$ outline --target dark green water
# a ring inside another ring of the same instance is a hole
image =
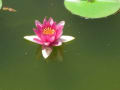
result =
[[[120,13],[106,18],[94,20],[89,20],[73,15],[65,9],[63,0],[3,0],[3,6],[8,6],[16,9],[17,11],[16,13],[6,12],[1,11],[0,14],[0,72],[0,90],[120,90]],[[35,33],[31,30],[34,26],[34,20],[39,19],[41,22],[45,16],[49,17],[53,17],[56,21],[65,20],[66,24],[64,30],[64,34],[69,35],[75,36],[77,38],[71,42],[66,44],[62,47],[54,49],[54,55],[46,61],[41,57],[39,45],[34,44],[27,41],[22,38],[26,35],[31,35]]]

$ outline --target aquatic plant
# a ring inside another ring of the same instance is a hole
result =
[[[24,37],[25,39],[41,45],[42,45],[42,53],[44,58],[46,58],[50,55],[52,51],[52,47],[54,46],[58,46],[62,45],[62,43],[70,41],[74,39],[76,39],[72,36],[61,35],[63,34],[63,30],[65,23],[65,21],[60,21],[57,25],[52,18],[49,18],[49,20],[46,20],[46,17],[43,22],[43,24],[41,24],[37,19],[35,22],[36,28],[33,29],[36,35],[26,36]]]
[[[115,13],[120,9],[120,0],[65,0],[64,2],[65,6],[68,10],[74,14],[87,18],[99,18],[106,17]]]
[[[2,7],[2,0],[0,0],[0,10]]]

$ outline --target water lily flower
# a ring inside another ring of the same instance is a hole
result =
[[[61,35],[63,34],[63,30],[65,23],[65,21],[62,21],[57,24],[56,23],[52,18],[49,18],[49,20],[46,20],[46,18],[43,20],[43,24],[41,24],[37,19],[35,22],[36,28],[33,29],[33,31],[34,31],[36,35],[24,36],[24,39],[31,41],[38,44],[42,45],[42,54],[45,59],[50,55],[52,51],[52,47],[54,46],[58,46],[62,45],[62,43],[70,41],[76,38],[72,37],[74,36]]]

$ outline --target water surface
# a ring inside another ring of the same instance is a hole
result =
[[[120,13],[106,18],[94,20],[89,20],[73,15],[65,9],[63,0],[13,0],[15,1],[7,0],[3,0],[3,6],[8,6],[16,9],[17,11],[16,13],[6,12],[1,11],[0,14],[0,54],[0,90],[119,90],[120,88],[120,24]],[[53,56],[46,61],[41,57],[40,52],[40,46],[22,39],[26,35],[30,35],[34,34],[31,28],[35,27],[34,22],[37,19],[41,21],[43,20],[45,16],[52,17],[57,21],[65,20],[66,24],[64,30],[64,35],[71,35],[76,37],[75,41],[70,42],[59,48],[55,48]]]

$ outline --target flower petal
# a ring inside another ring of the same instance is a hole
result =
[[[52,51],[52,48],[48,47],[42,47],[42,54],[45,59],[48,58],[48,55],[49,57]]]
[[[75,39],[75,37],[71,36],[62,35],[60,38],[61,41],[64,42],[68,42]]]
[[[56,35],[56,39],[59,39],[63,32],[64,24],[65,26],[65,21],[61,21],[58,25],[57,23],[57,27],[55,28],[57,28]]]
[[[62,45],[62,41],[60,40],[56,41],[56,42],[51,45],[53,46],[61,46]]]
[[[41,38],[41,33],[42,35],[41,31],[42,33],[42,29],[37,29],[33,28],[34,33],[40,38]]]
[[[42,25],[38,20],[35,20],[35,24],[38,29],[40,27],[41,29]]]
[[[46,16],[43,21],[43,24],[46,24],[47,22]]]
[[[38,44],[43,44],[38,36],[34,35],[30,35],[32,36],[24,36],[24,40],[25,39]]]
[[[58,26],[64,26],[65,25],[65,21],[60,21],[58,24]]]
[[[50,17],[48,21],[50,24],[52,26],[54,22],[52,18]]]
[[[50,44],[50,42],[44,42],[43,45],[45,46],[49,46]]]
[[[49,36],[45,39],[49,42],[54,42],[55,40],[55,36]]]

